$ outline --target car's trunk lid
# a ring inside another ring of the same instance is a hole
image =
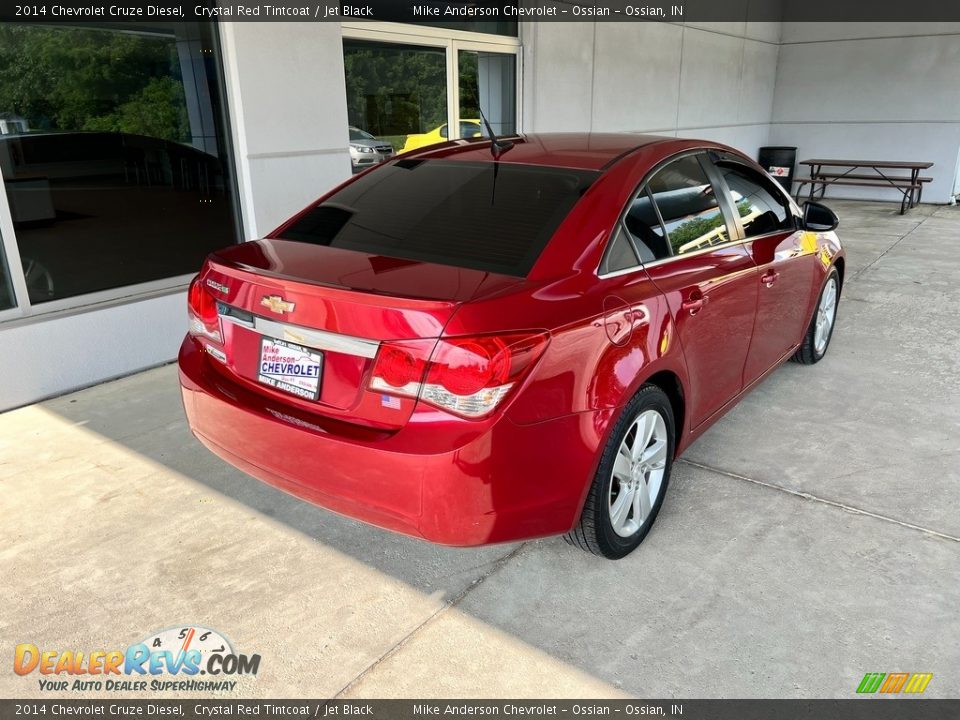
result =
[[[214,365],[246,386],[306,411],[382,428],[402,427],[411,414],[416,401],[368,391],[368,380],[379,345],[384,341],[440,337],[448,321],[463,302],[522,284],[524,279],[475,270],[386,257],[271,238],[235,246],[211,255],[200,280],[218,302],[223,354]],[[289,371],[302,372],[302,377],[288,376]]]

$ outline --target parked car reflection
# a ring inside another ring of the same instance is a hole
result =
[[[448,125],[445,123],[425,133],[412,134],[407,137],[403,150],[405,152],[445,141],[449,138]],[[473,138],[485,136],[485,132],[479,119],[461,119],[460,124],[460,138]]]
[[[358,172],[366,168],[380,163],[394,156],[395,152],[393,146],[385,140],[379,139],[367,132],[356,127],[350,126],[349,131],[350,142],[349,147],[353,172]]]

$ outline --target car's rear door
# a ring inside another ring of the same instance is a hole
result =
[[[732,157],[717,157],[714,164],[737,212],[738,231],[745,240],[744,247],[751,255],[759,270],[757,282],[757,316],[750,348],[744,369],[744,384],[750,384],[782,359],[793,349],[803,336],[810,314],[816,276],[815,266],[817,245],[798,229],[791,203],[777,185],[766,176]]]
[[[700,424],[741,391],[744,364],[747,356],[754,320],[757,296],[756,265],[742,245],[732,241],[735,227],[727,197],[716,189],[708,174],[712,170],[703,152],[679,156],[662,167],[647,181],[625,214],[624,221],[647,273],[666,298],[676,325],[676,333],[683,350],[688,372],[691,427]]]

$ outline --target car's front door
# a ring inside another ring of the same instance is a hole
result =
[[[649,276],[666,298],[676,325],[676,339],[681,345],[687,365],[689,410],[692,428],[704,421],[742,390],[742,373],[750,342],[757,299],[756,265],[743,246],[730,240],[733,225],[728,199],[717,191],[707,174],[706,156],[698,153],[683,156],[662,167],[648,181],[625,216],[624,222],[632,237]]]
[[[817,245],[805,234],[797,230],[797,222],[789,202],[770,179],[737,160],[718,158],[715,164],[731,196],[739,218],[738,222],[747,241],[744,245],[758,267],[758,286],[757,316],[750,348],[744,369],[744,384],[748,385],[785,357],[802,340],[812,309],[813,285],[816,281],[815,265]]]

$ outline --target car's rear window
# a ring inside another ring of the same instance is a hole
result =
[[[280,234],[280,238],[411,260],[416,260],[525,277],[562,221],[599,173],[592,171],[506,163],[411,159],[398,161],[363,176],[300,217]]]

